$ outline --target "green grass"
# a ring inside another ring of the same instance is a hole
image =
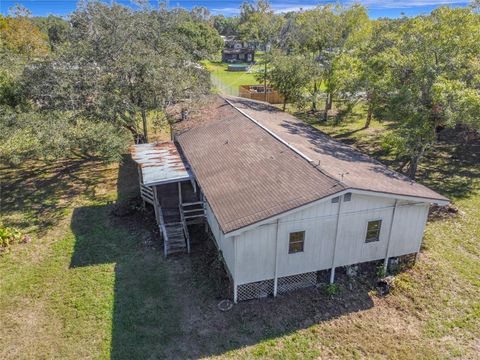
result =
[[[139,214],[123,218],[112,217],[113,202],[126,200],[137,191],[135,169],[126,162],[121,166],[79,161],[69,161],[50,163],[27,163],[16,169],[1,167],[2,177],[9,180],[2,190],[2,221],[7,225],[15,225],[32,236],[32,243],[16,245],[0,258],[0,359],[62,358],[135,359],[173,357],[312,359],[321,358],[447,358],[477,358],[480,329],[480,187],[479,144],[438,143],[419,168],[419,180],[450,197],[459,211],[455,217],[428,222],[421,256],[415,266],[398,276],[395,290],[388,297],[380,298],[371,293],[351,295],[363,296],[365,304],[354,311],[346,311],[345,307],[357,299],[335,300],[325,295],[322,289],[315,293],[240,304],[227,314],[216,310],[217,299],[201,288],[207,280],[199,273],[194,276],[186,270],[191,266],[187,256],[182,260],[164,261],[145,222],[148,216]],[[364,113],[361,107],[341,123],[319,123],[315,117],[302,115],[306,120],[328,133],[395,167],[394,158],[381,147],[382,139],[392,124],[373,122],[371,129],[363,129]]]
[[[138,240],[151,235],[140,226],[131,232],[110,216],[113,202],[121,191],[126,197],[132,190],[134,182],[115,182],[119,167],[85,163],[85,169],[79,169],[58,181],[57,176],[63,164],[52,165],[41,177],[50,180],[41,191],[42,198],[24,199],[30,205],[26,208],[18,207],[10,195],[15,192],[13,188],[7,189],[3,208],[5,222],[28,223],[32,217],[31,207],[38,201],[47,205],[52,221],[24,227],[33,237],[32,243],[17,246],[0,258],[0,315],[2,325],[0,329],[0,359],[73,358],[137,359],[162,356],[163,348],[178,329],[178,313],[169,288],[169,280],[161,253]],[[29,164],[27,168],[6,171],[12,179],[25,186],[21,176],[28,169],[41,164]],[[95,195],[86,191],[85,183],[94,188]],[[59,187],[62,180],[69,186]],[[120,185],[128,188],[117,190]]]
[[[257,52],[256,57],[257,64],[253,65],[248,72],[237,72],[227,71],[229,65],[218,60],[214,61],[205,60],[201,62],[211,74],[212,83],[218,92],[224,94],[238,96],[239,94],[239,85],[253,85],[261,83],[255,78],[255,72],[263,72],[264,68],[261,61],[263,54]],[[325,84],[321,83],[320,89],[325,90]]]
[[[240,85],[251,85],[258,84],[258,82],[255,78],[255,71],[261,70],[260,65],[255,65],[247,72],[235,72],[227,71],[228,64],[214,61],[204,61],[203,64],[211,74],[213,84],[220,92],[231,95],[238,95],[238,90]]]

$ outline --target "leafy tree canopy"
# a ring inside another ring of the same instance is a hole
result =
[[[60,50],[57,55],[49,60],[35,63],[25,70],[25,87],[28,96],[42,109],[59,109],[70,112],[74,116],[103,120],[129,130],[137,141],[146,140],[146,118],[149,111],[165,109],[168,105],[198,96],[209,91],[208,73],[195,61],[203,56],[218,51],[222,43],[218,33],[203,20],[184,10],[177,9],[170,11],[161,7],[159,11],[146,8],[138,11],[116,4],[110,6],[95,1],[85,3],[74,12],[70,19],[71,30],[68,37],[68,45]]]
[[[57,47],[65,43],[67,40],[69,29],[69,23],[65,20],[57,16],[51,15],[46,16],[48,17],[37,17],[33,19],[33,20],[36,25],[43,33],[47,35],[50,48],[52,52],[56,50]]]
[[[268,74],[268,79],[273,86],[284,98],[283,108],[285,111],[286,103],[289,102],[300,102],[304,95],[305,89],[311,80],[311,73],[314,66],[313,61],[309,58],[301,55],[291,56],[284,55],[279,52],[274,52],[269,56],[272,58],[271,63],[271,69]]]
[[[423,155],[436,140],[436,127],[441,126],[451,126],[460,123],[479,129],[480,123],[479,111],[480,107],[480,16],[467,8],[455,8],[442,7],[433,11],[431,15],[405,20],[397,30],[393,45],[389,50],[394,54],[391,63],[392,79],[389,102],[390,117],[400,124],[400,130],[392,136],[391,142],[399,153],[410,158],[409,175],[415,177],[417,166]]]
[[[265,47],[268,45],[277,45],[280,40],[280,31],[285,19],[281,16],[275,15],[268,0],[257,0],[256,2],[252,3],[245,1],[241,6],[241,11],[239,21],[239,31],[243,40],[254,43],[257,46]]]
[[[47,37],[31,20],[31,15],[28,10],[17,5],[16,7],[11,10],[11,15],[4,18],[0,16],[0,41],[1,47],[4,47],[12,52],[29,60],[35,58],[41,58],[47,56],[49,51]]]
[[[348,7],[328,5],[319,6],[314,9],[303,12],[296,16],[291,45],[303,54],[313,56],[318,66],[317,71],[313,74],[319,77],[314,79],[312,91],[313,107],[314,109],[319,90],[318,83],[323,83],[326,89],[326,102],[324,119],[326,119],[327,113],[332,107],[333,98],[341,89],[340,83],[346,79],[340,79],[342,65],[351,61],[345,57],[353,56],[355,51],[362,48],[369,39],[371,31],[371,24],[365,8],[359,5]],[[341,69],[335,74],[336,67]]]
[[[222,15],[218,15],[214,17],[213,21],[213,25],[220,35],[229,36],[237,36],[239,33],[239,18],[237,17],[225,17]]]
[[[149,112],[162,113],[168,105],[194,98],[210,91],[209,75],[196,61],[219,51],[223,42],[216,31],[211,25],[212,21],[208,13],[198,8],[194,11],[142,8],[136,11],[115,3],[111,6],[99,1],[88,1],[81,4],[67,21],[56,17],[33,19],[24,13],[0,19],[1,32],[0,55],[2,59],[0,66],[0,159],[14,164],[31,157],[47,159],[72,155],[114,160],[124,151],[133,138],[139,142],[147,139],[147,116]],[[16,71],[11,70],[10,64],[15,64]]]

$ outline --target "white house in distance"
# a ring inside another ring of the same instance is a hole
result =
[[[135,145],[132,150],[134,160],[138,163],[143,198],[154,205],[164,240],[165,255],[178,251],[190,251],[188,224],[206,219],[233,285],[235,302],[268,295],[276,295],[293,289],[317,284],[317,271],[330,270],[330,281],[334,282],[335,268],[383,259],[388,266],[388,259],[419,252],[430,204],[448,204],[447,198],[389,169],[380,163],[268,104],[240,98],[215,96],[203,110],[178,124],[173,142],[154,144]]]

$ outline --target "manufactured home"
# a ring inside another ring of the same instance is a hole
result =
[[[386,268],[390,258],[419,253],[430,204],[448,204],[448,199],[348,146],[335,140],[296,118],[266,103],[240,98],[215,96],[203,110],[178,123],[171,142],[135,145],[132,150],[133,159],[138,163],[142,198],[153,204],[164,241],[164,254],[190,251],[189,227],[191,223],[205,222],[206,228],[212,235],[233,284],[233,301],[238,301],[283,293],[297,288],[316,285],[318,271],[329,270],[331,283],[335,280],[335,268],[373,261],[383,260]]]

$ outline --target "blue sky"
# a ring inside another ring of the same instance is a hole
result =
[[[302,0],[298,1],[284,0],[271,0],[272,7],[278,12],[283,12],[295,10],[311,8],[319,4],[336,3],[349,4],[355,2],[360,3],[367,7],[372,18],[385,17],[398,17],[403,13],[409,16],[428,13],[438,6],[446,5],[455,6],[466,6],[469,1],[461,0],[361,0],[356,1],[346,0],[324,0],[316,1]],[[78,0],[0,0],[0,13],[7,14],[9,8],[18,3],[29,9],[35,15],[42,16],[50,14],[60,15],[62,16],[67,15],[75,9]],[[204,6],[210,9],[213,14],[222,14],[229,16],[238,14],[238,9],[243,0],[206,0],[196,1],[172,0],[167,2],[171,8],[177,6],[189,9],[195,6]],[[112,0],[126,5],[132,4],[131,0]],[[150,0],[155,7],[159,1],[155,0]]]

